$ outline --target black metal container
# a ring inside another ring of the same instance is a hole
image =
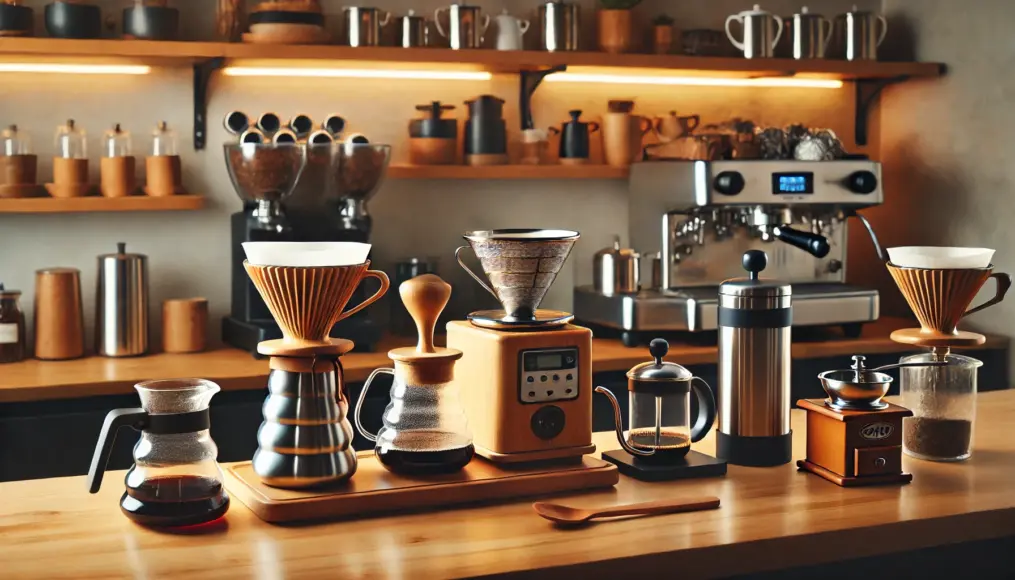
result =
[[[44,12],[47,34],[51,37],[58,38],[87,39],[100,38],[102,29],[101,11],[98,6],[57,1],[46,6]]]
[[[159,6],[147,6],[139,4],[123,9],[123,34],[128,37],[147,40],[174,40],[178,38],[179,22],[179,11],[175,8]]]
[[[10,35],[15,36],[33,36],[34,14],[32,8],[26,6],[0,3],[0,36]]]

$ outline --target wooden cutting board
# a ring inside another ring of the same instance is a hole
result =
[[[226,487],[230,493],[263,520],[274,523],[318,519],[330,519],[367,516],[388,512],[440,508],[461,504],[614,486],[619,480],[619,473],[615,465],[586,455],[580,463],[507,469],[477,457],[459,473],[421,478],[408,478],[388,472],[377,460],[372,451],[358,453],[358,470],[350,480],[338,486],[312,490],[288,490],[273,488],[262,484],[248,461],[226,468]]]

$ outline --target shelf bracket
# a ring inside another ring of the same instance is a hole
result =
[[[554,73],[566,71],[566,65],[558,65],[544,70],[532,71],[520,71],[520,104],[519,108],[520,112],[521,127],[522,131],[534,128],[531,109],[531,99],[535,91],[546,76]]]
[[[195,63],[193,69],[194,110],[193,139],[193,145],[196,152],[205,149],[207,137],[207,116],[208,90],[212,74],[224,66],[225,59],[221,56]]]
[[[857,146],[866,146],[868,142],[869,116],[872,106],[877,102],[882,91],[888,86],[909,80],[907,75],[888,78],[872,79],[855,79],[855,142]]]

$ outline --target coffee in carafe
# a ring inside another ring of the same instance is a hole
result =
[[[450,298],[451,287],[436,275],[426,274],[403,282],[399,288],[403,302],[416,324],[419,337],[418,346],[395,349],[387,353],[394,363],[394,369],[384,368],[374,370],[365,384],[356,406],[355,417],[357,428],[363,436],[376,443],[375,454],[381,464],[394,473],[410,475],[427,475],[456,472],[469,463],[474,453],[472,437],[456,386],[452,384],[455,363],[463,353],[454,349],[435,347],[433,343],[434,325]],[[363,402],[372,383],[379,374],[392,374],[391,400],[383,414],[383,425],[375,436],[363,427],[360,418]]]

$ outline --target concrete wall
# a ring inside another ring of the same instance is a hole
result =
[[[146,77],[86,77],[8,74],[0,78],[0,124],[16,123],[33,135],[40,158],[40,180],[49,179],[54,128],[71,116],[88,130],[96,180],[99,136],[116,121],[134,133],[137,148],[148,147],[148,132],[162,119],[179,131],[187,188],[208,197],[208,208],[198,212],[53,215],[0,215],[0,282],[26,292],[21,305],[31,313],[35,269],[67,265],[81,269],[87,321],[91,327],[96,255],[112,251],[119,240],[150,258],[153,305],[172,297],[206,296],[212,304],[211,336],[218,337],[218,318],[229,309],[229,214],[241,209],[223,166],[221,148],[227,137],[218,124],[227,111],[238,109],[253,113],[272,109],[284,117],[302,111],[318,118],[335,111],[349,119],[350,128],[395,146],[394,162],[405,161],[406,122],[415,115],[414,105],[436,99],[459,105],[477,94],[493,93],[507,100],[508,129],[517,129],[517,78],[499,75],[491,82],[412,82],[214,78],[209,108],[210,134],[206,151],[194,153],[191,142],[192,118],[191,69],[156,69]],[[626,182],[620,181],[388,181],[373,201],[375,261],[383,269],[408,256],[439,256],[442,274],[455,286],[452,309],[460,314],[489,300],[452,260],[464,230],[500,227],[563,227],[581,230],[583,237],[545,303],[549,307],[569,309],[572,285],[591,281],[591,256],[617,234],[627,238]],[[737,116],[776,126],[796,122],[832,128],[845,138],[852,138],[853,101],[851,89],[819,90],[664,88],[545,84],[534,99],[535,123],[542,127],[560,123],[569,109],[582,109],[591,120],[603,113],[610,98],[635,97],[641,114],[699,113],[707,124]],[[681,28],[720,28],[727,14],[749,8],[750,1],[724,0],[690,2],[648,1],[636,9],[642,23],[663,10],[676,18]],[[185,13],[184,35],[189,39],[209,39],[212,28],[211,2],[204,0],[173,0]],[[443,3],[437,1],[383,0],[375,4],[401,15],[411,7],[424,14]],[[518,16],[533,12],[535,1],[479,2],[494,15],[505,7]],[[831,16],[849,8],[853,0],[809,1],[812,10]],[[594,45],[594,4],[583,1],[585,46]],[[788,14],[798,7],[797,1],[766,1],[765,8]],[[102,1],[105,13],[116,14],[124,2]],[[342,3],[328,0],[328,12],[336,15]],[[29,1],[40,16],[46,1]],[[870,0],[859,5],[874,8],[879,2]]]

